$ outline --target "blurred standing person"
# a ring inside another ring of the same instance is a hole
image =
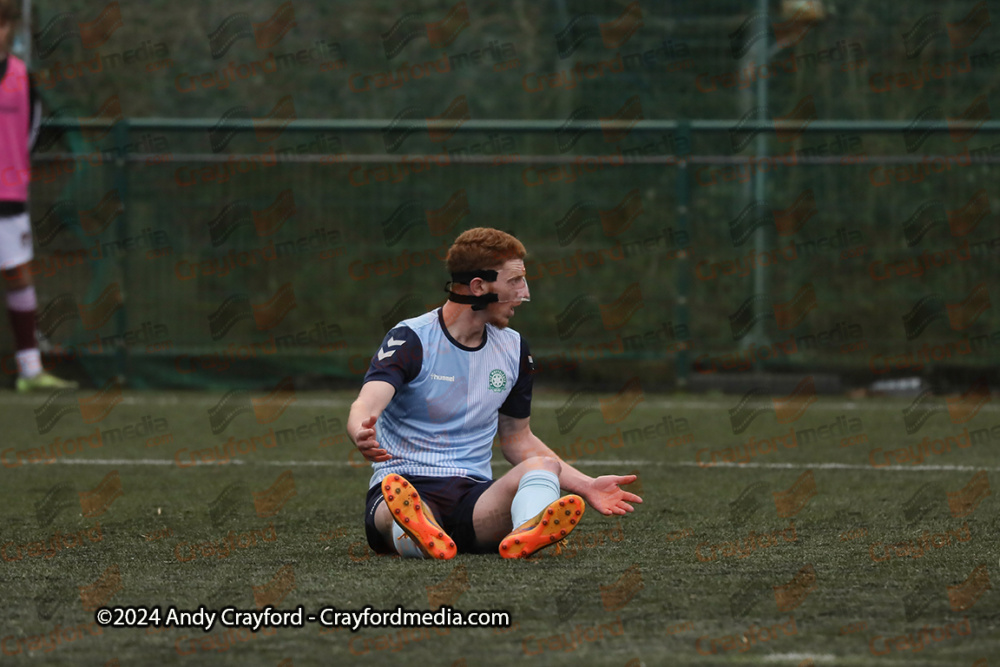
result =
[[[14,32],[21,18],[20,0],[0,0],[0,266],[6,289],[6,303],[15,341],[18,372],[16,387],[18,392],[76,387],[76,383],[60,379],[44,371],[36,336],[37,296],[28,266],[34,255],[28,205],[30,177],[30,150],[37,138],[41,120],[41,104],[30,81],[25,62],[10,53]]]

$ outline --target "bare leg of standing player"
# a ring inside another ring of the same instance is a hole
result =
[[[37,296],[26,262],[14,268],[2,270],[6,289],[6,302],[8,315],[15,341],[16,351],[15,355],[18,371],[16,386],[17,392],[27,392],[37,390],[76,388],[76,383],[60,379],[44,371],[36,338]],[[0,220],[0,225],[13,224],[6,220]]]

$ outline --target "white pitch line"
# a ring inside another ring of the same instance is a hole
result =
[[[736,468],[808,470],[812,469],[835,470],[857,470],[879,472],[941,472],[948,471],[965,472],[982,470],[991,472],[1000,471],[1000,467],[953,465],[890,466],[875,468],[869,465],[822,462],[812,463],[755,463],[741,464],[729,462],[719,462],[708,468]],[[273,460],[254,461],[241,459],[232,459],[226,464],[199,461],[186,463],[184,467],[230,465],[309,467],[349,467],[361,469],[368,467],[346,461],[328,460],[277,461]],[[620,460],[579,460],[572,462],[573,467],[650,466],[675,467],[679,468],[706,467],[691,461]],[[174,459],[57,459],[55,463],[63,465],[79,465],[164,466],[175,465]],[[26,461],[21,465],[50,465],[44,461]],[[496,462],[495,466],[502,467],[510,465],[504,462]]]
[[[836,658],[836,656],[829,654],[790,653],[789,653],[783,654],[770,654],[763,656],[763,660],[767,662],[781,662],[785,661],[794,662],[801,662],[808,659],[817,662],[833,662]]]
[[[897,400],[882,402],[875,401],[869,402],[836,402],[821,399],[809,406],[808,411],[900,411],[910,406],[911,402]],[[674,401],[667,399],[647,400],[637,403],[635,409],[646,408],[662,409],[726,410],[738,403],[739,398],[732,394],[730,402],[723,402],[682,400]],[[566,406],[566,400],[560,401],[549,399],[539,399],[532,402],[532,407],[550,409],[557,409]],[[988,404],[982,406],[978,412],[1000,412],[1000,405]],[[596,393],[594,398],[608,398]],[[943,402],[944,397],[937,397]]]
[[[214,395],[190,394],[150,396],[135,394],[122,396],[121,404],[144,407],[181,405],[186,406],[213,407],[217,405],[222,394]],[[903,400],[861,402],[849,401],[834,402],[822,398],[809,407],[809,411],[888,411],[901,410],[912,404]],[[637,404],[634,409],[655,409],[728,410],[727,402],[713,401],[656,399],[643,401]],[[354,399],[311,397],[298,397],[288,408],[307,407],[348,408]],[[0,398],[0,405],[39,407],[42,401],[37,397],[11,395]],[[537,399],[531,406],[541,409],[558,409],[566,406],[568,399]],[[987,404],[980,408],[979,412],[1000,412],[1000,404]],[[593,393],[594,398],[607,398],[605,394]],[[738,402],[739,398],[732,394],[732,404]],[[77,399],[67,398],[66,403],[75,403]]]
[[[217,405],[222,397],[222,393],[210,396],[199,395],[183,396],[155,396],[127,395],[121,397],[121,404],[144,407],[169,406],[182,406],[213,407]],[[298,397],[290,406],[347,408],[352,404],[353,400],[337,398],[310,398]],[[16,396],[0,397],[0,405],[39,407],[45,400],[38,397]],[[67,396],[64,400],[56,401],[54,405],[67,404],[76,404],[79,397]]]

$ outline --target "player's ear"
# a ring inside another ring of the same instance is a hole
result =
[[[485,281],[481,278],[476,277],[470,281],[469,286],[471,292],[473,296],[480,296],[488,292]]]

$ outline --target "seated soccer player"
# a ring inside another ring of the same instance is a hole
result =
[[[630,513],[642,498],[619,487],[635,481],[635,475],[589,477],[562,460],[530,430],[533,362],[526,341],[508,325],[517,307],[530,298],[523,261],[527,250],[515,237],[496,229],[478,228],[461,233],[447,253],[446,263],[451,276],[448,300],[441,308],[401,322],[389,331],[372,360],[357,400],[352,404],[346,431],[374,469],[366,504],[365,525],[369,545],[378,553],[444,559],[463,553],[499,552],[505,558],[525,557],[566,537],[580,522],[587,504],[604,515]],[[502,453],[514,467],[498,479],[492,480],[492,442],[499,432]]]

